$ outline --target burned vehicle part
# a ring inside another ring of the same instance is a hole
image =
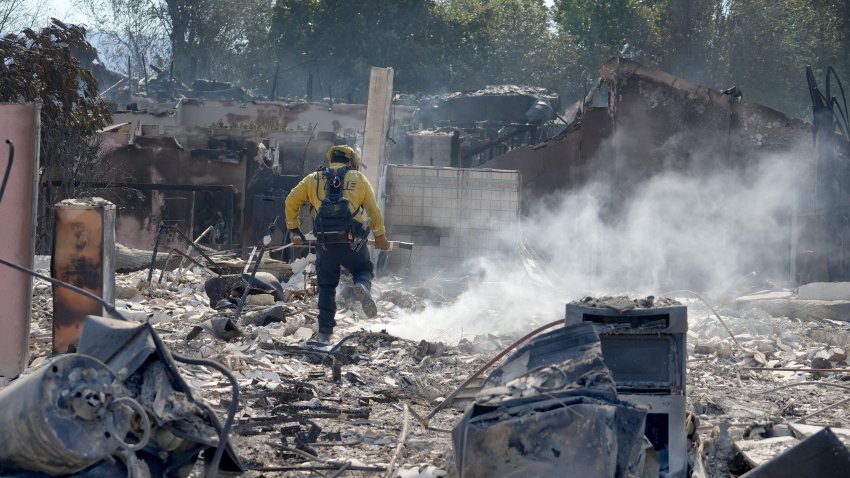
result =
[[[214,362],[171,354],[150,325],[90,316],[86,320],[78,352],[98,358],[114,370],[127,388],[130,395],[140,401],[152,419],[151,441],[146,448],[146,461],[154,463],[154,467],[163,470],[164,476],[187,476],[200,452],[205,450],[208,476],[216,476],[217,471],[238,473],[244,470],[241,462],[227,439],[238,404],[238,384],[228,370]],[[189,364],[209,366],[221,372],[230,380],[233,387],[233,396],[225,424],[221,424],[208,406],[194,397],[191,389],[180,374],[175,360]],[[210,460],[210,451],[214,449],[214,454]],[[167,458],[158,460],[163,454]]]
[[[519,349],[488,377],[472,405],[453,431],[453,442],[457,459],[459,476],[465,478],[492,476],[515,477],[624,477],[641,470],[645,416],[644,411],[618,399],[612,375],[603,362],[599,338],[591,324],[576,324],[538,336]]]
[[[121,386],[116,384],[114,372],[103,363],[91,357],[75,354],[61,356],[49,361],[36,371],[21,378],[0,392],[0,421],[4,424],[0,429],[0,470],[6,467],[12,470],[27,470],[58,475],[72,474],[111,457],[121,450],[133,451],[146,445],[150,434],[150,425],[139,404],[125,395]],[[127,405],[142,417],[142,430],[134,429]],[[127,444],[126,437],[131,433],[138,436],[133,444]]]
[[[211,459],[208,452],[205,476],[210,478],[218,475],[219,471],[240,473],[245,469],[229,442],[228,437],[239,402],[239,386],[233,374],[225,367],[212,361],[181,356],[169,352],[149,323],[140,325],[129,322],[113,306],[90,292],[0,258],[0,264],[75,292],[100,303],[108,313],[123,320],[87,317],[86,324],[95,324],[85,328],[80,340],[79,357],[89,352],[105,361],[107,369],[118,370],[114,380],[124,380],[126,396],[128,389],[134,397],[143,396],[154,401],[146,407],[136,406],[137,411],[146,411],[142,421],[148,424],[147,415],[151,415],[157,424],[166,424],[162,428],[178,438],[165,444],[159,435],[149,442],[145,439],[128,451],[128,466],[134,470],[141,469],[135,451],[145,445],[145,449],[139,450],[140,457],[156,476],[179,477],[187,476],[200,451],[215,449]],[[221,425],[208,407],[193,397],[190,389],[177,370],[174,360],[189,364],[210,367],[220,372],[230,381],[233,391],[226,421]],[[101,472],[109,474],[111,469],[108,461],[90,470],[94,476],[103,476]],[[131,381],[151,368],[146,385],[144,381]],[[33,478],[33,475],[15,474],[11,476]],[[187,405],[175,411],[174,403]],[[102,327],[97,326],[98,318]]]

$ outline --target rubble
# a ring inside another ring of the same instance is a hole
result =
[[[513,339],[494,335],[473,336],[458,344],[432,341],[410,342],[381,332],[381,326],[411,305],[417,307],[433,300],[451,301],[442,291],[412,287],[392,276],[379,277],[374,286],[380,316],[367,320],[356,307],[340,302],[335,349],[324,352],[302,348],[315,329],[315,296],[303,287],[303,279],[290,286],[271,307],[246,305],[242,318],[232,324],[243,333],[226,341],[204,331],[187,342],[188,333],[213,319],[223,323],[233,318],[234,308],[212,309],[205,285],[214,275],[195,265],[178,277],[175,273],[145,289],[146,271],[116,274],[116,290],[128,290],[127,299],[116,298],[116,306],[136,322],[150,324],[168,348],[180,354],[214,359],[234,371],[243,394],[231,437],[235,452],[242,458],[249,477],[278,470],[302,477],[321,470],[358,469],[386,470],[396,450],[403,423],[404,405],[421,415],[444,401],[461,381]],[[850,332],[850,323],[816,322],[772,316],[762,311],[721,308],[721,316],[742,347],[738,348],[710,310],[692,299],[632,298],[578,299],[577,305],[615,306],[628,312],[686,305],[690,312],[687,336],[687,408],[695,417],[688,421],[691,462],[698,459],[708,476],[718,476],[717,467],[740,459],[742,445],[751,456],[757,448],[764,464],[789,447],[749,443],[778,437],[757,430],[777,430],[844,399],[844,390],[826,385],[801,385],[808,382],[842,385],[849,373],[845,346],[829,344],[824,338]],[[422,428],[414,419],[398,461],[398,473],[458,476],[457,459],[445,434]],[[51,287],[35,279],[31,339],[32,365],[43,364],[50,351]],[[187,383],[220,418],[230,403],[228,386],[206,369],[179,367]],[[464,393],[432,418],[431,429],[452,429],[460,420],[459,408],[483,395]],[[839,428],[846,425],[846,409],[839,405],[816,414],[805,421]],[[835,371],[809,372],[814,358],[826,360]],[[660,460],[644,447],[645,467],[659,466]],[[497,390],[486,382],[478,382],[483,389]],[[727,425],[725,435],[711,433]],[[515,388],[517,400],[525,393]],[[501,367],[511,369],[509,358]],[[260,286],[255,292],[270,291]]]
[[[485,382],[475,401],[455,428],[453,434],[459,477],[524,476],[623,477],[643,474],[643,432],[646,416],[645,411],[618,400],[613,377],[603,361],[599,339],[592,324],[577,324],[549,332],[536,338],[518,350],[493,372]]]
[[[186,342],[189,332],[222,313],[212,309],[203,284],[212,276],[196,265],[178,279],[175,275],[127,299],[116,299],[118,309],[132,313],[139,323],[149,323],[170,349],[184,355],[215,359],[234,371],[242,390],[241,407],[230,438],[247,468],[263,469],[292,468],[336,470],[349,461],[352,469],[386,469],[400,430],[401,409],[405,403],[419,410],[427,410],[483,360],[478,354],[465,354],[446,344],[409,342],[380,332],[372,332],[396,310],[395,304],[378,299],[380,317],[367,320],[358,310],[341,307],[336,336],[338,349],[327,354],[301,348],[315,328],[315,298],[311,293],[295,295],[271,308],[246,305],[244,315],[236,325],[244,334],[227,342],[203,332]],[[445,436],[411,425],[406,449],[397,462],[406,472],[417,468],[426,476],[444,476],[450,464],[450,446]],[[205,369],[179,367],[189,386],[222,416],[229,402],[229,389]],[[33,355],[38,361],[49,355],[50,289],[36,279],[33,336],[48,340],[32,340]],[[392,289],[407,297],[426,295],[424,290],[400,286],[397,278],[387,277],[375,284],[376,296]],[[146,278],[147,270],[117,275],[116,288],[133,289]],[[458,413],[450,410],[434,420],[434,427],[450,428]],[[331,462],[330,466],[281,449],[280,443]],[[255,317],[275,317],[284,319],[266,322]],[[268,472],[248,470],[246,477]]]

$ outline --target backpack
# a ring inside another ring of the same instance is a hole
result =
[[[314,233],[318,242],[323,244],[350,243],[354,220],[350,208],[350,203],[343,195],[345,174],[352,168],[347,166],[337,169],[325,167],[324,172],[326,179],[326,197],[322,202],[317,212],[314,222]]]

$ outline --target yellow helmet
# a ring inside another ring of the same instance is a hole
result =
[[[341,156],[345,157],[353,169],[359,169],[360,165],[360,157],[356,150],[346,145],[338,145],[330,148],[327,153],[327,159],[329,163],[333,162],[333,158]]]

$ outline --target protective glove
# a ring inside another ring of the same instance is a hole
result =
[[[290,236],[290,240],[293,244],[300,245],[306,242],[306,238],[299,228],[293,228],[289,230]]]
[[[378,249],[385,250],[389,250],[390,248],[390,244],[386,236],[387,235],[383,235],[375,237],[375,247]]]

